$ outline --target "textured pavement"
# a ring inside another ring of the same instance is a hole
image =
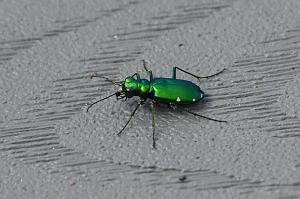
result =
[[[124,0],[120,1],[72,0],[47,1],[19,0],[0,0],[0,198],[230,198],[272,198],[289,199],[300,198],[300,56],[300,1],[262,0],[222,0],[217,1],[191,0],[187,1],[173,0]],[[121,80],[137,72],[146,77],[141,62],[144,58],[156,77],[170,77],[174,66],[180,67],[193,73],[203,76],[215,73],[225,68],[223,73],[213,78],[199,82],[190,76],[178,72],[178,77],[192,81],[200,86],[208,96],[204,101],[192,107],[193,111],[203,115],[228,121],[228,123],[218,123],[199,118],[177,110],[170,110],[163,106],[158,106],[156,115],[157,149],[152,149],[152,130],[150,106],[147,104],[140,109],[121,137],[115,135],[126,122],[138,99],[132,99],[122,102],[112,98],[96,105],[86,114],[86,105],[112,93],[117,88],[102,79],[90,78],[92,74],[97,73],[114,80]]]

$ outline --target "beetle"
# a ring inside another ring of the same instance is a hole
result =
[[[132,112],[124,127],[116,134],[120,136],[127,126],[141,105],[143,105],[147,99],[151,99],[150,105],[152,113],[152,127],[153,131],[152,136],[152,144],[153,148],[156,148],[155,135],[155,104],[160,103],[167,104],[171,108],[177,108],[181,110],[199,117],[218,122],[226,122],[228,121],[219,120],[198,114],[182,107],[182,105],[190,105],[196,103],[200,101],[206,96],[199,86],[190,81],[181,79],[177,79],[176,74],[177,70],[192,76],[198,79],[207,78],[213,77],[218,75],[226,69],[224,69],[212,75],[206,76],[198,76],[189,72],[178,67],[173,67],[173,73],[171,78],[160,77],[158,78],[154,78],[151,70],[148,70],[145,60],[142,60],[144,69],[149,74],[149,80],[145,79],[141,79],[139,73],[136,73],[130,76],[126,77],[124,81],[113,81],[106,77],[101,76],[97,74],[90,76],[93,77],[99,77],[104,79],[114,84],[119,86],[119,90],[116,92],[89,105],[86,110],[88,112],[91,107],[96,104],[113,96],[116,96],[117,100],[124,99],[124,101],[135,96],[139,97],[140,100],[135,108]]]

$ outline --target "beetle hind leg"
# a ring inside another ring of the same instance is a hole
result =
[[[198,79],[208,78],[216,76],[224,72],[225,68],[218,72],[214,74],[206,76],[199,76],[191,73],[178,67],[173,67],[173,73],[172,78],[175,79],[176,79],[176,71],[177,69],[184,73],[185,73],[194,77]]]
[[[203,118],[209,120],[222,123],[227,123],[227,121],[221,120],[216,119],[201,115],[197,113],[191,111],[187,109],[181,108],[179,109],[185,112],[189,113],[195,116]]]
[[[146,65],[146,61],[144,60],[142,60],[143,64],[143,66],[145,70],[148,74],[150,78],[150,82],[152,82],[153,78],[153,76],[152,71],[148,69]]]

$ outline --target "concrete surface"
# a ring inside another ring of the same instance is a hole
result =
[[[296,0],[285,1],[277,0],[225,0],[221,1],[139,0],[84,1],[74,0],[40,1],[26,0],[0,0],[0,157],[0,198],[281,198],[300,198],[300,94],[299,90],[300,64],[299,54],[300,44],[300,2]],[[115,87],[102,80],[88,78],[95,72],[113,79],[120,80],[137,71],[146,76],[141,63],[144,58],[156,76],[171,76],[172,66],[178,66],[200,75],[212,74],[224,68],[225,72],[217,77],[199,82],[184,74],[177,76],[198,83],[208,96],[203,102],[192,108],[196,112],[208,116],[229,121],[226,125],[202,119],[175,110],[171,111],[161,106],[157,108],[157,150],[151,149],[151,116],[148,104],[141,108],[121,137],[114,135],[122,128],[136,103],[135,99],[122,102],[113,99],[105,101],[92,108],[89,114],[85,112],[86,105],[114,91]]]

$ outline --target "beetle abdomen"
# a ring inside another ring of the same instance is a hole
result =
[[[197,102],[203,99],[204,95],[203,91],[200,88],[200,87],[189,81],[177,79],[165,78],[155,78],[152,83],[151,86],[154,93],[154,100],[158,101],[159,102],[171,102],[181,104],[189,104]]]

